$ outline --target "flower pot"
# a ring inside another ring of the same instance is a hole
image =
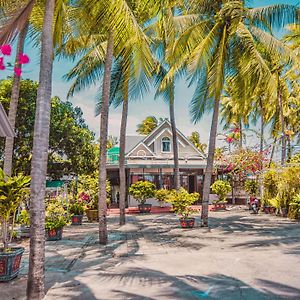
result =
[[[72,218],[72,225],[82,225],[82,223],[83,215],[73,215]]]
[[[3,249],[0,249],[0,282],[7,281],[9,281],[18,276],[19,270],[20,270],[20,266],[22,255],[24,251],[24,248],[20,247],[18,248],[12,248],[12,251],[7,253],[8,252],[3,252],[2,253]]]
[[[228,203],[224,202],[216,202],[218,203],[213,203],[213,210],[216,211],[222,210],[226,210],[226,204]]]
[[[284,208],[280,208],[280,216],[283,217],[287,217],[288,212],[287,208],[283,207]]]
[[[98,210],[94,210],[90,209],[86,211],[86,214],[89,222],[95,222],[99,221],[98,212]]]
[[[140,214],[141,213],[150,213],[152,205],[151,204],[147,204],[145,203],[143,204],[139,204],[138,206]]]
[[[181,218],[180,220],[180,224],[182,228],[193,228],[195,223],[195,218]]]
[[[275,214],[276,212],[276,208],[274,207],[270,207],[270,214]]]
[[[270,206],[264,206],[264,211],[266,214],[270,214],[271,208]]]
[[[57,241],[62,239],[63,228],[55,228],[57,229],[46,230],[46,237],[47,241]]]

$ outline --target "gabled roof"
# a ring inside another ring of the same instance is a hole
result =
[[[131,153],[135,151],[138,147],[144,148],[149,153],[151,157],[154,156],[155,156],[155,155],[149,147],[142,142],[141,142],[137,144],[131,151],[127,153],[128,156],[132,154]]]
[[[1,103],[0,104],[0,136],[5,137],[14,137],[14,132],[11,126],[5,111]]]
[[[144,144],[145,146],[149,146],[152,142],[152,140],[154,140],[159,136],[162,129],[166,124],[171,128],[171,124],[169,120],[165,120],[151,132],[148,135],[144,136],[137,136],[141,139],[130,149],[129,147],[129,143],[126,141],[127,146],[126,144],[127,151],[124,151],[128,154],[133,151],[133,148],[137,148],[140,144]],[[202,152],[201,153],[187,137],[181,132],[177,129],[177,133],[179,138],[183,140],[189,145],[203,158],[205,158]],[[128,135],[127,139],[130,137]],[[137,138],[136,141],[138,140]],[[151,142],[150,144],[148,143]]]
[[[125,153],[127,153],[129,152],[142,141],[145,137],[145,135],[138,135],[134,136],[128,135],[130,136],[126,136],[126,142]]]

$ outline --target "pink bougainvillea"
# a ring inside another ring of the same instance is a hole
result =
[[[1,46],[0,45],[0,50],[3,55],[6,56],[10,56],[12,51],[12,49],[10,45],[9,44],[5,44]]]
[[[29,58],[26,54],[22,53],[19,55],[19,64],[28,64],[30,60],[29,59]]]
[[[15,75],[20,77],[22,74],[22,65],[27,64],[30,62],[28,55],[21,53],[20,55],[19,53],[18,59],[13,70]],[[7,44],[5,44],[0,46],[0,70],[5,70],[6,68],[5,62],[4,61],[4,57],[6,56],[10,56],[12,51],[12,49],[11,45]],[[12,68],[12,64],[11,63],[6,65],[10,71]]]

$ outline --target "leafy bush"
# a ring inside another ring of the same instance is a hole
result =
[[[155,197],[160,203],[165,202],[166,202],[170,193],[170,191],[166,189],[160,189],[155,192]]]
[[[17,223],[21,225],[22,226],[30,226],[30,219],[29,214],[27,210],[23,209],[20,213],[17,218]]]
[[[246,180],[244,187],[245,190],[248,194],[252,196],[256,196],[258,189],[258,185],[256,181],[254,180]]]
[[[173,207],[173,211],[177,214],[181,216],[182,218],[186,218],[191,217],[189,216],[197,211],[189,207],[194,204],[199,198],[199,193],[188,193],[184,188],[180,188],[179,192],[175,190],[170,191],[168,196],[167,198],[167,202],[171,203]]]
[[[135,198],[136,200],[142,204],[146,203],[146,200],[155,196],[155,185],[152,183],[148,181],[138,181],[130,186],[129,189],[129,194]]]
[[[85,210],[84,208],[84,204],[81,202],[74,202],[76,203],[71,203],[69,207],[69,212],[73,215],[83,215]]]
[[[292,200],[289,204],[289,210],[288,214],[289,218],[294,219],[299,219],[300,217],[300,193],[296,195],[295,195]]]
[[[278,182],[279,180],[278,175],[275,169],[269,169],[265,174],[263,178],[263,197],[262,201],[264,205],[270,205],[269,200],[272,199],[276,197],[278,192]]]
[[[230,193],[232,188],[231,187],[230,183],[228,181],[218,180],[217,179],[211,186],[212,191],[219,196],[219,200],[215,202],[226,202],[226,198],[228,194],[229,193]]]
[[[30,177],[26,176],[20,175],[13,177],[9,177],[5,175],[2,169],[0,169],[0,219],[3,229],[2,239],[3,241],[4,251],[7,251],[8,247],[8,238],[9,224],[12,215],[14,216],[17,209],[23,200],[25,199],[28,192],[28,188],[30,183]]]
[[[60,229],[62,228],[68,223],[69,219],[68,215],[61,203],[57,202],[52,202],[48,204],[46,211],[45,226],[46,230]]]

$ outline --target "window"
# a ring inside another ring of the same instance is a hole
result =
[[[166,137],[165,136],[162,140],[162,152],[171,152],[171,143],[170,138]]]

